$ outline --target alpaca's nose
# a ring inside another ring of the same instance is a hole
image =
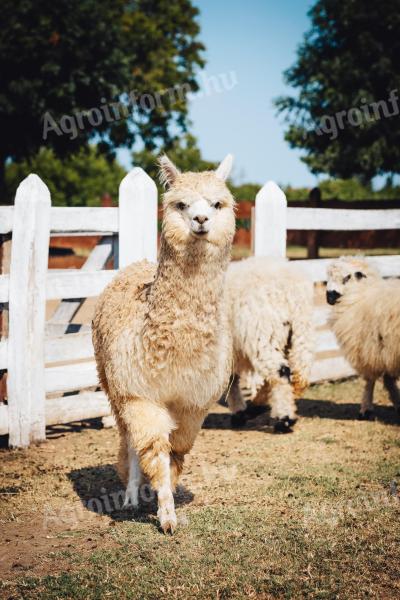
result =
[[[193,220],[198,222],[201,226],[202,225],[209,220],[207,216],[203,215],[197,215],[199,216],[195,216]]]

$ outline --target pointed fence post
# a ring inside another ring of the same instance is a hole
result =
[[[146,259],[153,262],[157,262],[157,187],[153,180],[140,168],[134,168],[123,179],[119,188],[119,268],[123,268],[135,261]]]
[[[26,447],[33,441],[45,440],[45,392],[44,369],[44,346],[46,299],[46,280],[48,263],[51,201],[49,189],[37,175],[31,174],[19,185],[15,199],[9,283],[9,327],[8,350],[8,371],[9,445],[13,447]]]
[[[261,189],[256,196],[255,209],[254,242],[254,252],[255,256],[286,257],[286,239],[287,235],[286,222],[287,201],[284,193],[274,181],[268,181]]]

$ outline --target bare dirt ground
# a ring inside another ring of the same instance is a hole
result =
[[[147,487],[142,490],[143,506],[140,513],[121,509],[122,488],[112,464],[116,461],[117,431],[101,428],[99,423],[83,423],[50,428],[47,442],[26,451],[1,449],[0,510],[0,598],[130,598],[134,599],[187,598],[400,598],[399,562],[400,518],[400,450],[399,423],[380,385],[377,391],[377,420],[370,422],[357,421],[362,382],[354,380],[338,383],[313,386],[299,405],[300,419],[292,435],[272,435],[264,414],[239,431],[231,430],[228,411],[219,405],[207,419],[188,460],[177,497],[179,529],[174,537],[161,535],[156,524],[154,499]]]

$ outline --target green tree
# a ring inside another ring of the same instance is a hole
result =
[[[147,147],[153,147],[158,143],[171,144],[175,132],[185,130],[187,122],[186,91],[197,91],[195,73],[199,66],[203,66],[202,51],[204,46],[198,41],[199,27],[196,19],[198,11],[189,0],[59,0],[25,0],[17,2],[3,0],[0,34],[0,198],[3,197],[4,170],[7,160],[19,161],[33,157],[43,145],[52,148],[58,157],[75,152],[91,140],[97,142],[101,151],[111,155],[117,146],[130,146],[139,137]],[[125,110],[118,103],[124,101]]]
[[[292,147],[304,149],[306,154],[302,159],[314,173],[323,172],[344,178],[355,176],[366,182],[379,173],[400,173],[400,146],[398,142],[400,133],[399,107],[396,99],[400,84],[399,58],[400,54],[400,0],[382,0],[378,3],[371,0],[349,0],[345,2],[334,0],[318,0],[309,13],[313,25],[298,50],[297,63],[284,73],[286,82],[299,90],[296,97],[280,97],[276,102],[278,109],[286,115],[289,126],[285,136]]]
[[[34,172],[40,176],[49,188],[53,206],[100,206],[102,196],[107,192],[117,205],[118,199],[118,187],[126,171],[114,160],[108,160],[98,152],[95,147],[90,146],[89,148],[84,148],[63,160],[57,157],[52,149],[41,149],[33,159],[6,165],[6,176],[7,188],[13,198],[19,184],[29,173]]]
[[[161,150],[150,150],[145,148],[140,151],[134,152],[132,156],[134,165],[143,168],[157,183],[158,179],[158,167],[157,160],[160,155],[167,151],[169,157],[181,171],[198,171],[211,170],[217,168],[218,162],[208,161],[202,158],[200,149],[198,148],[196,139],[191,133],[186,133],[180,138],[175,139],[170,146]]]

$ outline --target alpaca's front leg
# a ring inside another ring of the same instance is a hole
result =
[[[174,413],[174,417],[178,425],[171,435],[171,473],[173,489],[177,485],[180,475],[183,469],[185,455],[190,452],[193,445],[204,420],[207,414],[207,410],[198,410],[193,409],[189,410],[184,410]]]
[[[141,400],[132,400],[124,407],[123,414],[131,446],[135,451],[142,472],[158,495],[158,517],[163,531],[173,533],[177,524],[171,480],[170,463],[170,454],[171,448],[169,436],[175,425],[167,409],[154,403]]]

